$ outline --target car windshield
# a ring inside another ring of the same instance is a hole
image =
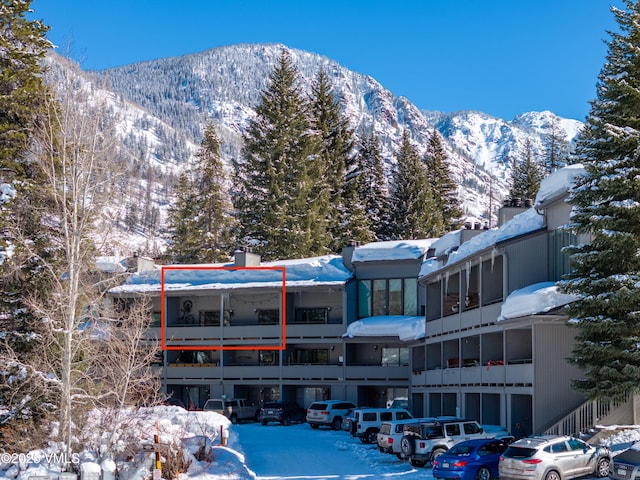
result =
[[[308,408],[311,410],[326,410],[327,408],[327,404],[325,403],[314,403]]]
[[[280,408],[281,406],[282,405],[277,402],[268,402],[264,404],[264,408]]]

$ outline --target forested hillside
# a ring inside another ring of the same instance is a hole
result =
[[[113,203],[113,234],[105,246],[105,253],[129,253],[132,249],[155,256],[164,246],[166,212],[178,173],[193,162],[194,153],[208,122],[214,122],[220,142],[221,157],[227,167],[242,156],[242,135],[266,86],[269,75],[284,45],[236,45],[209,50],[201,53],[138,63],[99,72],[78,72],[98,92],[111,96],[113,114],[119,123],[123,154],[128,161],[118,166],[128,173],[121,187],[122,196]],[[421,155],[435,127],[444,137],[444,148],[452,175],[459,188],[458,192],[465,215],[488,226],[494,224],[497,207],[507,193],[511,166],[520,157],[528,138],[536,155],[544,158],[550,124],[560,125],[567,142],[573,141],[581,123],[573,120],[560,119],[549,112],[530,112],[508,122],[479,112],[442,113],[421,111],[406,98],[395,96],[370,76],[348,70],[328,58],[302,51],[287,49],[298,71],[303,89],[309,93],[314,76],[321,69],[327,72],[342,111],[354,129],[372,129],[379,139],[387,178],[406,128]],[[52,70],[63,64],[58,56],[52,56]]]

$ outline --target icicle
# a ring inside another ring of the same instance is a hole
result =
[[[491,252],[491,272],[493,273],[495,257],[497,253],[497,251],[494,247]]]
[[[465,262],[466,285],[466,290],[467,294],[469,292],[470,276],[471,267],[471,263],[472,262],[469,261]]]
[[[448,284],[450,273],[451,272],[447,271],[445,273],[445,281],[444,290],[446,294],[448,291]]]

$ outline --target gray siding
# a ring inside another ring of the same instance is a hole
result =
[[[571,380],[577,378],[581,375],[580,370],[570,365],[566,360],[570,354],[574,344],[575,330],[562,322],[554,321],[535,324],[534,329],[534,431],[540,431],[550,424],[560,419],[585,401],[584,397],[570,388]]]
[[[549,281],[547,256],[548,246],[546,231],[541,233],[508,244],[504,247],[506,255],[507,267],[506,283],[507,289],[507,294],[521,288],[540,282]]]

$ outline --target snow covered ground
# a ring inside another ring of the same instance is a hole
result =
[[[143,445],[153,443],[153,436],[159,432],[161,443],[179,442],[184,448],[187,460],[191,462],[187,472],[180,475],[180,480],[220,480],[224,479],[271,480],[310,480],[403,479],[432,478],[430,468],[415,468],[391,455],[379,453],[374,445],[365,445],[345,432],[326,429],[312,429],[305,423],[286,427],[274,424],[263,426],[257,423],[230,425],[227,419],[213,412],[188,412],[178,407],[158,407],[144,410],[134,420],[126,422],[129,435],[134,434],[139,450],[128,463],[118,463],[119,480],[147,480],[152,478],[155,454],[143,451]],[[54,449],[0,454],[0,479],[23,480],[59,480],[60,470],[48,462]],[[616,427],[616,433],[604,442],[611,447],[614,454],[640,441],[640,426]],[[86,451],[79,454],[84,472],[94,472],[97,466],[93,453]],[[197,461],[194,455],[203,442],[211,448],[210,462]],[[95,451],[100,442],[99,429],[89,424],[96,437],[87,441],[93,445],[88,450]],[[119,442],[123,443],[127,435],[118,431]],[[227,446],[221,446],[221,437],[227,438]],[[103,467],[108,467],[110,462],[103,462]],[[87,475],[85,480],[93,480]]]

